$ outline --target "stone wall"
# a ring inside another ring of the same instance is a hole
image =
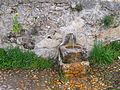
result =
[[[71,32],[75,34],[77,38],[77,42],[85,48],[86,48],[88,56],[93,46],[94,40],[96,39],[105,41],[116,40],[120,38],[120,34],[117,32],[120,32],[120,4],[119,0],[118,1],[110,0],[59,0],[0,0],[0,32],[1,42],[0,46],[3,47],[8,46],[9,43],[4,42],[3,37],[5,36],[11,31],[13,23],[13,18],[15,15],[15,13],[19,13],[19,21],[22,25],[24,29],[28,32],[26,36],[28,39],[30,36],[35,42],[35,47],[33,51],[34,51],[39,55],[41,55],[45,57],[51,57],[55,58],[57,55],[57,48],[62,41],[62,40],[67,33]],[[115,14],[117,17],[117,21],[118,27],[116,28],[110,28],[110,30],[105,29],[101,23],[103,19],[106,15],[110,15],[111,14]],[[71,10],[71,7],[75,7],[74,6],[79,3],[83,6],[83,10],[79,12]],[[35,35],[33,34],[36,33]],[[112,33],[110,34],[107,33]],[[29,36],[28,38],[27,35]]]

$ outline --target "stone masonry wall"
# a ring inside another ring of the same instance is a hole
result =
[[[97,40],[103,40],[104,42],[109,41],[118,40],[120,37],[120,1],[118,0],[0,0],[0,44],[1,42],[0,47],[5,47],[9,45],[9,43],[4,42],[3,37],[7,35],[12,29],[13,21],[13,17],[15,16],[15,12],[19,14],[19,21],[22,25],[24,29],[28,31],[28,34],[25,36],[28,38],[30,37],[34,40],[35,46],[36,47],[32,50],[36,52],[35,53],[44,57],[51,57],[55,58],[57,55],[57,48],[62,42],[62,40],[66,34],[71,32],[75,34],[77,38],[77,43],[81,44],[86,50],[88,55],[92,48],[94,43],[94,41],[97,37]],[[117,16],[117,27],[115,28],[109,28],[109,30],[103,27],[102,21],[105,16],[112,14],[113,14]],[[83,10],[79,12],[70,10],[72,6],[73,7],[78,4],[82,4]],[[36,32],[38,33],[34,35],[35,31]],[[11,44],[15,45],[12,43],[11,43]]]

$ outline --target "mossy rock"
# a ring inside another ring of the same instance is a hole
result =
[[[119,24],[117,21],[117,17],[114,15],[107,15],[109,16],[105,16],[103,20],[104,27],[107,28],[112,28],[110,27],[114,28],[118,26]]]

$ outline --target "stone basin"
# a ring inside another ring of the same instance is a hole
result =
[[[75,49],[81,49],[80,45],[73,45],[75,46],[71,45],[66,45],[65,48],[71,49],[75,48],[73,49],[77,48]]]
[[[59,48],[60,57],[60,61],[61,59],[62,63],[67,64],[78,62],[81,62],[83,57],[82,58],[82,53],[83,49],[82,49],[81,45],[77,44],[76,41],[76,36],[72,33],[68,33],[70,34],[66,34],[65,38],[64,38],[62,43]]]
[[[71,63],[78,62],[82,61],[82,53],[81,55],[82,50],[80,46],[81,45],[68,46],[70,45],[64,45],[66,46],[62,46],[60,47],[62,60],[63,63]]]

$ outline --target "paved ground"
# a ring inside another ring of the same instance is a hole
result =
[[[69,79],[69,80],[65,78],[59,79],[60,78],[58,74],[55,70],[0,70],[0,90],[86,90],[87,87],[87,90],[120,90],[120,62],[118,59],[116,62],[109,66],[104,68],[95,68],[91,67],[90,71],[87,72],[87,75],[86,75],[81,78],[76,77],[74,78]]]
[[[36,70],[10,70],[2,71],[1,69],[0,74],[0,90],[49,90],[49,88],[47,84],[51,82],[50,80],[52,80],[53,76],[54,78],[56,74],[54,74],[56,73],[52,71],[54,70],[42,70],[44,71]]]

